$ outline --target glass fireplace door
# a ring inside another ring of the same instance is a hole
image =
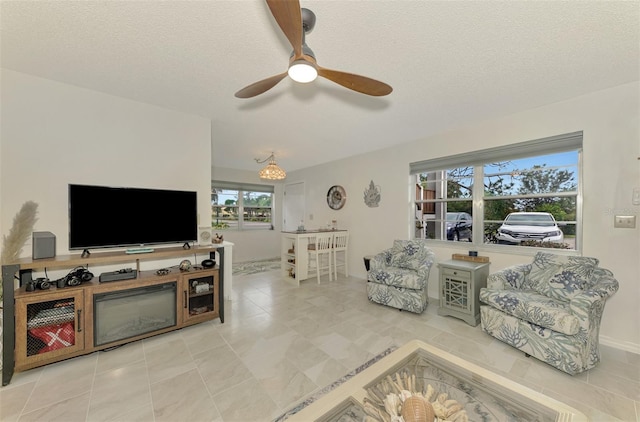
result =
[[[94,294],[94,345],[99,346],[174,326],[177,324],[176,309],[177,281],[168,283],[98,294]]]

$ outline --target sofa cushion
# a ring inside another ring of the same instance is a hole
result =
[[[376,283],[395,286],[400,288],[417,289],[421,289],[425,287],[425,279],[421,277],[417,272],[409,269],[396,267],[384,267],[386,268],[372,269],[368,272],[368,280]]]
[[[403,268],[417,271],[428,260],[429,250],[425,245],[423,241],[417,240],[395,240],[391,252],[389,264],[390,266]]]
[[[559,255],[543,252],[538,252],[534,258],[528,278],[530,283],[529,286],[541,294],[554,299],[569,301],[575,296],[587,288],[593,272],[598,266],[599,261],[595,258],[572,256]]]
[[[480,291],[480,300],[485,303],[505,313],[539,326],[568,335],[574,335],[579,332],[580,322],[576,315],[571,314],[569,307],[569,302],[562,300],[557,300],[533,291],[492,289],[482,288]]]

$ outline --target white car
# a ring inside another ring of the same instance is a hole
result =
[[[497,237],[498,243],[517,244],[521,243],[522,241],[533,240],[544,242],[562,243],[564,239],[563,233],[559,228],[552,214],[544,212],[517,212],[508,214],[497,233]]]

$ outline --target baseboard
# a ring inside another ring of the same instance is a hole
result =
[[[640,354],[640,345],[635,343],[627,342],[623,342],[617,341],[606,336],[600,336],[599,340],[600,344],[626,351],[638,354]]]

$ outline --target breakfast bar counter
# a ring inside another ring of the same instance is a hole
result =
[[[330,232],[335,233],[348,231],[343,229],[319,229],[315,230],[287,231],[282,231],[281,248],[281,269],[283,278],[294,283],[299,286],[301,281],[309,278],[309,266],[308,247],[318,233],[325,233]]]

